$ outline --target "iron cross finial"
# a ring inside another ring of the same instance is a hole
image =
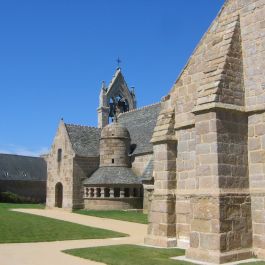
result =
[[[120,67],[120,65],[122,61],[121,61],[119,57],[118,57],[116,61],[118,66],[119,69]]]

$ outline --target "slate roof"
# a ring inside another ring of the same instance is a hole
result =
[[[136,148],[134,149],[133,154],[139,154],[146,153],[154,151],[152,145],[150,142],[156,122],[158,116],[160,111],[160,103],[152,105],[120,114],[118,118],[119,123],[123,126],[127,128],[130,134],[131,138],[131,145],[135,144]],[[84,157],[88,157],[99,156],[99,144],[101,129],[94,127],[77,125],[69,124],[65,124],[69,137],[75,153],[80,156]]]
[[[0,180],[27,180],[42,181],[46,181],[47,177],[47,166],[46,162],[43,158],[39,157],[33,157],[17,155],[9,154],[0,154]]]
[[[65,124],[71,143],[75,153],[80,156],[84,157],[88,157],[99,156],[99,141],[100,137],[101,129],[94,127],[85,126],[69,124]]]
[[[103,184],[141,184],[142,182],[140,178],[135,175],[131,169],[132,168],[118,167],[101,167],[95,171],[91,176],[83,181],[83,184],[87,184],[94,185],[92,184],[98,185]]]
[[[160,103],[159,103],[145,107],[120,114],[118,120],[120,124],[127,128],[130,134],[131,138],[131,144],[135,144],[136,146],[135,150],[134,150],[133,154],[140,154],[154,151],[153,150],[153,146],[150,142],[153,132],[156,125],[157,118],[159,114],[160,110]]]

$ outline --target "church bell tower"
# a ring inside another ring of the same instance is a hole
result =
[[[130,90],[127,85],[124,78],[122,73],[120,67],[118,67],[108,87],[107,88],[104,81],[102,85],[99,98],[99,108],[97,109],[98,115],[98,127],[103,128],[109,124],[109,120],[112,119],[120,113],[127,112],[127,111],[135,109],[137,105],[135,93],[134,89]]]

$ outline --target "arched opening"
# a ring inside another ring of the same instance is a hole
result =
[[[101,188],[97,188],[96,191],[96,197],[101,197]]]
[[[133,191],[133,197],[138,197],[138,192],[137,188],[134,188]]]
[[[63,186],[61,182],[58,182],[55,187],[55,207],[62,208],[63,196]]]
[[[94,197],[94,188],[91,188],[90,191],[90,197]]]
[[[125,188],[124,191],[124,197],[130,197],[130,189],[129,188]]]
[[[85,192],[86,197],[89,197],[89,188],[87,188],[86,187]]]
[[[109,114],[109,122],[115,120],[113,119],[121,113],[123,113],[129,111],[130,109],[128,100],[121,94],[117,94],[119,95],[113,95],[109,100],[109,105],[110,109]]]
[[[106,198],[110,197],[110,189],[108,188],[104,188],[104,197],[108,197]]]
[[[114,197],[120,197],[120,188],[114,188]]]

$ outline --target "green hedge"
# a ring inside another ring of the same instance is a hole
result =
[[[28,197],[24,197],[14,193],[7,191],[5,192],[0,192],[0,202],[11,203],[40,203],[36,199]]]

